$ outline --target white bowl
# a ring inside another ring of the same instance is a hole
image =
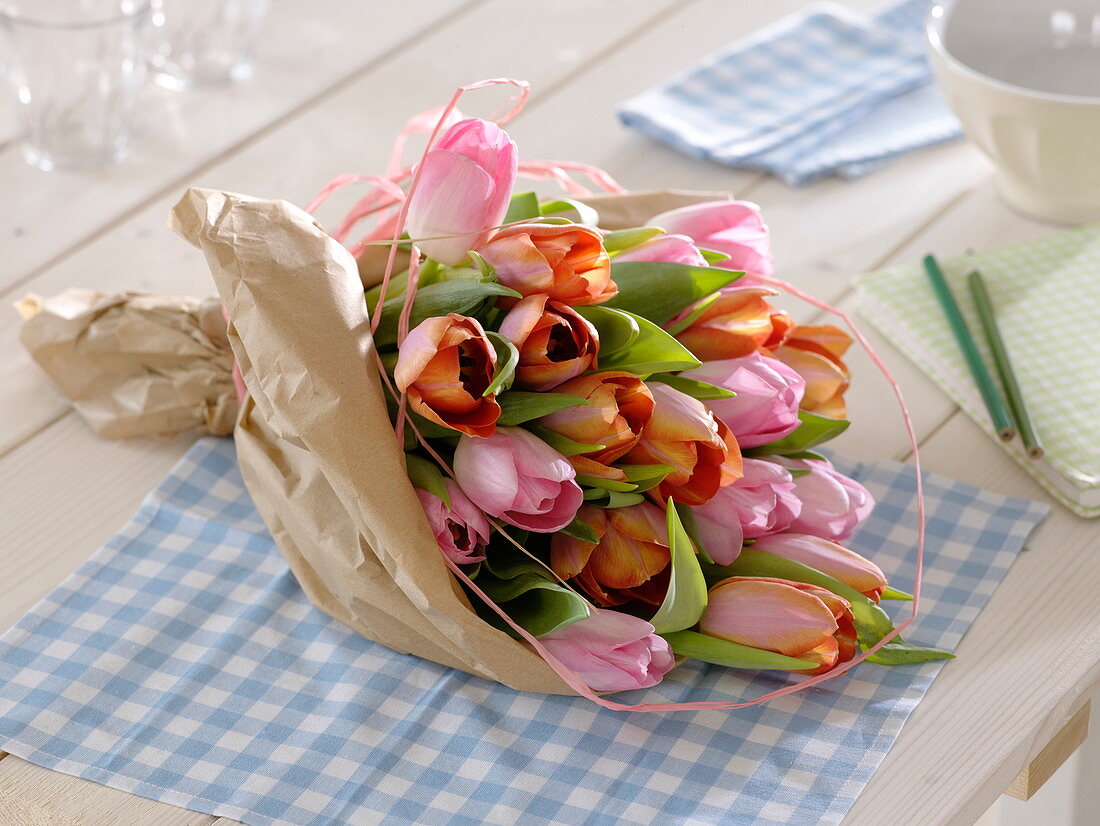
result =
[[[939,86],[971,139],[995,162],[1001,193],[1012,206],[1029,215],[1066,224],[1100,219],[1100,0],[944,0],[931,11],[927,27],[933,69]]]

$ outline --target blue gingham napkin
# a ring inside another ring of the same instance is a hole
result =
[[[679,77],[626,103],[618,112],[623,122],[692,156],[730,165],[769,171],[794,186],[832,174],[853,178],[869,172],[904,152],[959,137],[962,130],[933,85],[924,50],[922,27],[931,0],[900,0],[866,19],[835,3],[819,3],[711,57]]]
[[[655,714],[611,712],[578,698],[526,694],[370,643],[310,606],[275,547],[240,480],[232,441],[209,438],[197,443],[117,537],[0,638],[0,747],[31,762],[172,804],[252,824],[569,824],[836,824],[853,803],[943,663],[889,668],[867,664],[819,687],[746,710]],[[1048,508],[928,475],[929,542],[922,617],[907,636],[920,643],[954,648]],[[910,588],[914,537],[914,474],[899,464],[885,462],[868,465],[837,464],[869,487],[880,503],[854,540],[854,547],[873,556],[901,588]],[[734,700],[758,695],[787,679],[691,664],[674,671],[658,688],[626,694],[627,701]]]

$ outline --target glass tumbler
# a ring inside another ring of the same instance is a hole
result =
[[[134,104],[145,80],[151,24],[151,0],[0,0],[0,51],[6,53],[7,75],[17,100],[17,114],[26,161],[44,170],[118,162],[127,155]]]
[[[156,84],[176,91],[200,84],[204,85],[244,80],[252,74],[251,57],[258,32],[271,4],[269,0],[154,0],[154,20],[156,42],[152,59]]]

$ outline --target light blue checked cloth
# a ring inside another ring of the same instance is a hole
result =
[[[932,0],[902,0],[886,6],[868,20],[835,3],[818,3],[711,57],[679,77],[626,103],[618,112],[623,122],[689,155],[728,165],[769,171],[794,186],[834,174],[849,178],[869,173],[900,154],[962,136],[960,126],[934,87],[924,48],[923,22]]]
[[[525,694],[370,643],[310,606],[275,547],[240,480],[232,441],[208,438],[197,443],[120,534],[0,639],[0,748],[34,763],[188,808],[253,824],[568,824],[814,824],[839,822],[863,788],[943,663],[889,668],[866,664],[825,685],[747,710],[658,714],[610,712],[579,698]],[[929,538],[923,614],[910,636],[915,642],[953,648],[1001,579],[1047,506],[991,494],[944,478],[928,476]],[[901,588],[911,587],[914,473],[895,463],[840,464],[870,488],[880,502],[853,545],[874,557]],[[733,700],[758,695],[784,680],[695,664],[678,668],[657,688],[624,696],[633,701]]]

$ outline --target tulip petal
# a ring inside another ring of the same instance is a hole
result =
[[[790,656],[798,656],[810,651],[831,639],[839,627],[830,608],[818,597],[778,580],[732,577],[711,587],[709,604],[699,624],[702,633],[740,644],[763,648]]]

